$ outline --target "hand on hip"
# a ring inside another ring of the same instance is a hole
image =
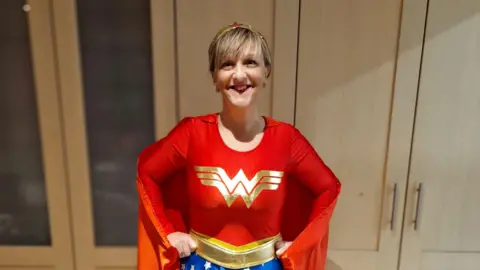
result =
[[[171,245],[176,248],[179,254],[180,258],[182,258],[190,256],[192,252],[196,249],[197,245],[196,243],[190,235],[185,233],[179,232],[175,232],[168,235],[167,238]]]

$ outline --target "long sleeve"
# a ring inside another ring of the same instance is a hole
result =
[[[177,172],[183,169],[186,163],[186,159],[189,145],[189,139],[191,120],[190,118],[185,118],[165,137],[145,149],[139,156],[137,167],[137,183],[144,191],[143,196],[145,197],[143,201],[149,202],[151,204],[155,217],[163,229],[165,236],[175,231],[171,223],[168,219],[164,210],[161,193],[159,185]]]
[[[313,210],[310,217],[310,221],[333,202],[339,193],[337,189],[340,185],[340,183],[336,176],[332,171],[319,156],[313,147],[303,135],[294,127],[292,137],[291,160],[289,171],[289,174],[292,175],[295,180],[300,182],[312,192],[315,199]]]
[[[179,186],[183,185],[182,176],[186,166],[193,122],[193,118],[185,118],[165,137],[143,150],[139,156],[137,167],[137,178],[136,183],[139,196],[137,270],[149,270],[153,269],[164,270],[175,270],[180,268],[178,252],[168,241],[167,236],[181,227],[175,208],[179,205],[168,205],[170,196],[180,196],[181,189],[176,190],[173,195],[171,188],[166,188],[170,185]]]
[[[292,245],[287,250],[281,257],[282,263],[285,270],[308,270],[313,269],[320,270],[324,270],[327,257],[329,223],[341,188],[341,184],[333,172],[322,160],[308,141],[297,129],[292,128],[291,139],[291,159],[288,168],[288,176],[291,181],[288,192],[289,196],[287,208],[284,219],[285,226],[289,226],[289,230],[284,231],[299,231],[299,226],[303,226],[298,234],[295,234]],[[292,219],[296,222],[287,221]]]

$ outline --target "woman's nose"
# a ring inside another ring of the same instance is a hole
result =
[[[238,80],[244,79],[246,77],[246,73],[244,67],[242,65],[238,65],[235,67],[234,74],[234,78]]]

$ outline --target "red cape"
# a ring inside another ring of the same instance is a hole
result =
[[[342,185],[337,181],[337,186],[333,188],[335,192],[334,196],[328,196],[330,201],[325,203],[325,198],[314,198],[310,191],[296,181],[288,181],[287,195],[284,207],[284,212],[282,224],[282,235],[284,240],[294,242],[280,258],[285,270],[324,270],[327,255],[328,239],[328,226]],[[180,268],[178,253],[175,248],[170,245],[166,237],[164,230],[155,217],[152,205],[141,182],[137,178],[137,185],[140,201],[139,211],[138,244],[138,255],[137,270],[176,270]],[[186,179],[183,174],[179,174],[166,181],[159,187],[158,194],[162,199],[166,213],[176,230],[185,232],[189,230],[187,215],[188,198],[179,194],[185,194]]]

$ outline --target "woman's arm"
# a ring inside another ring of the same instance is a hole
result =
[[[290,219],[293,217],[299,219],[295,222],[289,224],[290,220],[283,220],[288,223],[283,226],[294,226],[291,228],[286,228],[290,238],[294,242],[287,243],[286,251],[280,256],[284,269],[312,269],[323,270],[325,266],[327,250],[328,250],[328,229],[330,220],[334,210],[341,187],[340,182],[334,174],[322,160],[314,149],[303,135],[296,129],[293,126],[290,133],[291,157],[287,170],[288,176],[294,184],[290,186],[292,196],[288,199],[294,204],[287,207],[289,212],[284,215]],[[303,227],[300,232],[296,228],[298,221]],[[306,216],[301,213],[291,211],[298,211],[302,212],[307,210]]]
[[[333,202],[338,197],[338,188],[340,184],[339,180],[332,171],[319,156],[313,147],[303,135],[295,128],[293,128],[291,154],[291,162],[289,167],[289,173],[295,180],[300,182],[310,190],[316,199],[313,210],[310,217],[310,221]]]
[[[144,149],[139,156],[137,167],[137,184],[146,192],[141,192],[140,195],[143,196],[142,201],[147,201],[151,204],[154,214],[164,231],[165,236],[175,231],[171,223],[168,219],[165,213],[160,189],[158,185],[185,167],[189,145],[191,125],[193,120],[190,118],[186,118],[179,122],[175,127],[168,135],[157,142]]]

